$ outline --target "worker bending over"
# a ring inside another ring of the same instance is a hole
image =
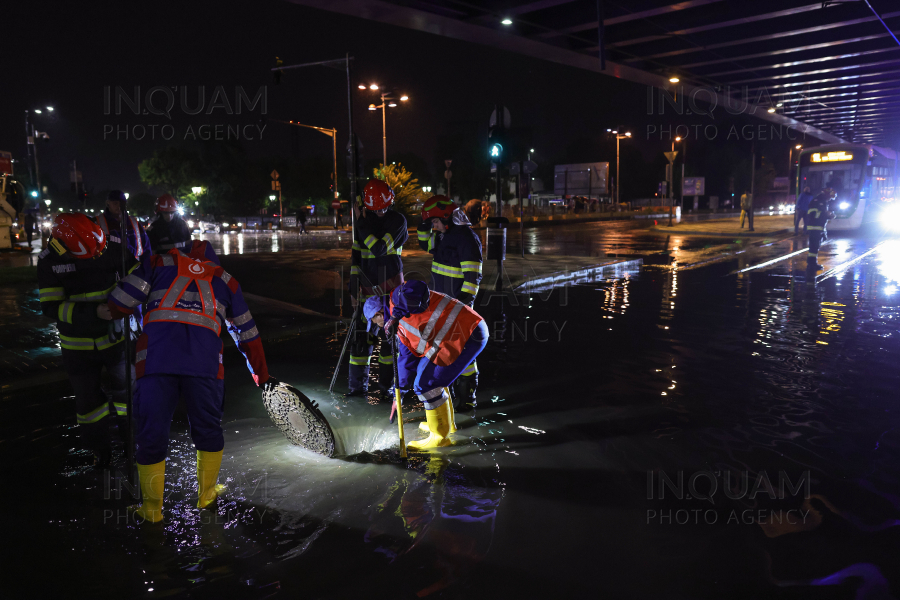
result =
[[[363,314],[376,325],[384,328],[389,340],[399,339],[399,386],[406,389],[410,385],[425,406],[429,437],[423,440],[411,442],[409,446],[415,450],[450,445],[449,435],[452,419],[450,402],[444,388],[451,385],[485,348],[489,336],[487,324],[473,309],[446,295],[429,290],[426,284],[420,281],[407,281],[392,292],[388,306],[378,297],[367,299]],[[389,314],[390,319],[385,323],[384,315]]]

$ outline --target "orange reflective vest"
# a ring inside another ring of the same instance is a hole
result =
[[[398,324],[398,334],[402,343],[416,355],[425,357],[437,365],[443,367],[451,365],[459,356],[472,333],[483,319],[470,307],[446,295],[431,290],[428,309],[421,313],[413,314],[400,320]],[[394,306],[391,301],[391,313]]]
[[[167,254],[174,257],[179,273],[160,302],[159,306],[145,314],[144,325],[156,321],[178,322],[208,328],[220,336],[221,324],[216,314],[216,302],[212,282],[217,266],[210,262],[199,262],[175,251]],[[177,307],[179,302],[192,282],[196,283],[199,299],[203,308],[199,311]]]

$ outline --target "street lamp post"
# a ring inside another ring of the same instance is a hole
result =
[[[396,99],[391,97],[391,92],[380,92],[381,105],[370,104],[368,110],[372,111],[381,109],[382,113],[383,139],[383,166],[387,166],[386,147],[386,107],[397,107]],[[379,90],[378,84],[372,84],[366,88],[366,85],[361,84],[358,86],[360,90],[369,89],[373,91]],[[405,94],[400,96],[399,100],[402,102],[408,101],[409,97]]]
[[[682,177],[681,177],[680,200],[680,204],[682,211],[682,216],[684,213],[684,184],[685,172],[686,150],[686,142],[684,137],[677,136],[674,141],[683,143],[682,144],[682,158],[681,171]],[[674,142],[673,143],[673,152],[674,150]],[[673,196],[674,198],[674,191]]]
[[[31,118],[31,113],[40,114],[44,112],[40,109],[31,109],[25,111],[25,121],[26,137],[29,159],[29,174],[37,188],[39,201],[42,197],[42,188],[40,182],[40,178],[36,140],[39,139],[49,139],[49,135],[45,132],[36,131]],[[47,106],[46,109],[49,113],[53,111],[53,107]]]
[[[791,185],[791,181],[790,174],[793,163],[792,154],[794,149],[801,150],[803,146],[799,144],[789,149],[789,162],[787,174],[789,181],[789,188],[788,192],[790,195]]]
[[[632,134],[629,132],[625,132],[624,134],[620,134],[618,130],[607,129],[607,132],[615,135],[616,139],[616,190],[615,194],[616,198],[616,204],[620,204],[620,140],[630,138]]]

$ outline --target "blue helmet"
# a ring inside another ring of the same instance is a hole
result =
[[[378,312],[385,312],[384,302],[384,298],[379,296],[373,296],[366,300],[363,307],[363,315],[367,320],[371,320]]]

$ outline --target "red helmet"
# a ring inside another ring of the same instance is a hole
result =
[[[156,212],[175,212],[178,208],[177,200],[171,194],[164,194],[157,199],[156,208]]]
[[[366,208],[370,210],[381,210],[386,209],[393,204],[394,198],[394,192],[386,182],[376,179],[372,179],[366,184],[363,194],[363,202]]]
[[[55,218],[53,224],[51,245],[60,255],[67,251],[77,258],[82,259],[93,258],[102,254],[107,244],[106,236],[100,226],[85,215],[77,213],[62,213]]]
[[[456,208],[456,204],[445,196],[441,195],[435,195],[425,201],[423,208],[422,215],[423,220],[427,221],[433,218],[449,219]]]

